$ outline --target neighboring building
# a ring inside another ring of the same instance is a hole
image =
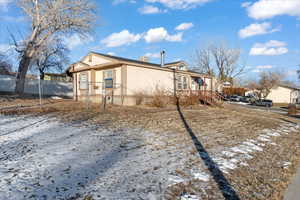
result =
[[[186,63],[181,61],[172,63],[162,64],[155,64],[143,61],[129,59],[103,54],[91,52],[78,62],[73,64],[68,68],[67,73],[72,73],[74,89],[74,99],[79,100],[89,99],[95,102],[102,102],[103,97],[106,97],[107,102],[116,104],[127,105],[134,105],[136,102],[136,95],[142,92],[150,96],[152,95],[156,88],[164,89],[170,92],[174,92],[174,84],[176,90],[205,90],[214,91],[216,81],[208,75],[188,70],[188,67]]]
[[[276,87],[272,88],[270,93],[267,97],[267,99],[269,99],[273,101],[273,103],[296,103],[300,101],[300,88],[293,87],[284,85],[279,85]]]
[[[287,104],[292,103],[300,103],[300,88],[284,85],[280,84],[275,87],[272,88],[269,94],[266,98],[267,99],[269,99],[273,101],[273,103],[283,103]],[[253,90],[251,91],[246,92],[246,95],[251,95],[252,93],[255,97],[256,96],[254,91]],[[258,92],[257,90],[256,93]]]
[[[72,82],[72,78],[65,73],[61,74],[53,73],[45,73],[44,76],[43,80],[59,81],[64,82]]]

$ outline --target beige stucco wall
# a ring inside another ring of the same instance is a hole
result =
[[[134,95],[139,92],[143,92],[150,95],[155,91],[156,87],[172,92],[174,88],[173,82],[174,78],[174,76],[173,72],[169,71],[165,71],[152,69],[133,66],[127,66],[127,95]]]
[[[273,103],[291,103],[291,93],[293,90],[288,88],[282,87],[276,87],[278,88],[273,88],[270,93],[267,97],[267,99],[269,99],[273,101]]]

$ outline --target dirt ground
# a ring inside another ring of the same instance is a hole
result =
[[[29,114],[37,116],[54,116],[63,123],[78,124],[85,127],[95,126],[99,130],[108,130],[118,133],[125,129],[150,131],[145,143],[150,151],[167,152],[171,155],[175,154],[181,158],[179,166],[168,174],[170,184],[164,185],[163,193],[164,199],[277,199],[282,199],[284,191],[300,161],[300,129],[298,120],[278,114],[234,106],[225,104],[223,108],[217,108],[202,106],[183,107],[179,108],[174,107],[162,108],[109,106],[104,112],[100,105],[75,102],[71,100],[46,100],[47,104],[41,107],[25,107],[21,105],[33,105],[39,101],[30,99],[8,99],[0,101],[0,113],[4,115],[20,115]],[[176,161],[170,161],[162,164],[162,169]],[[16,104],[19,108],[13,108]]]

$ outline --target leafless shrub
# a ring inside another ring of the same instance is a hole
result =
[[[169,92],[165,89],[161,87],[157,86],[156,86],[153,92],[153,93],[150,103],[149,101],[150,106],[161,108],[166,107],[169,102],[170,97]]]
[[[189,92],[190,93],[183,94],[178,96],[179,101],[179,105],[184,106],[188,106],[195,105],[199,104],[199,96],[197,94]]]
[[[138,91],[140,92],[136,92],[134,96],[135,96],[136,104],[137,105],[141,105],[146,102],[145,101],[145,100],[147,96],[146,92],[142,91]]]

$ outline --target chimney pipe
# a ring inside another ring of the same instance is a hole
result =
[[[161,51],[160,55],[161,53],[161,66],[162,68],[165,64],[165,51],[163,51],[165,50]]]

